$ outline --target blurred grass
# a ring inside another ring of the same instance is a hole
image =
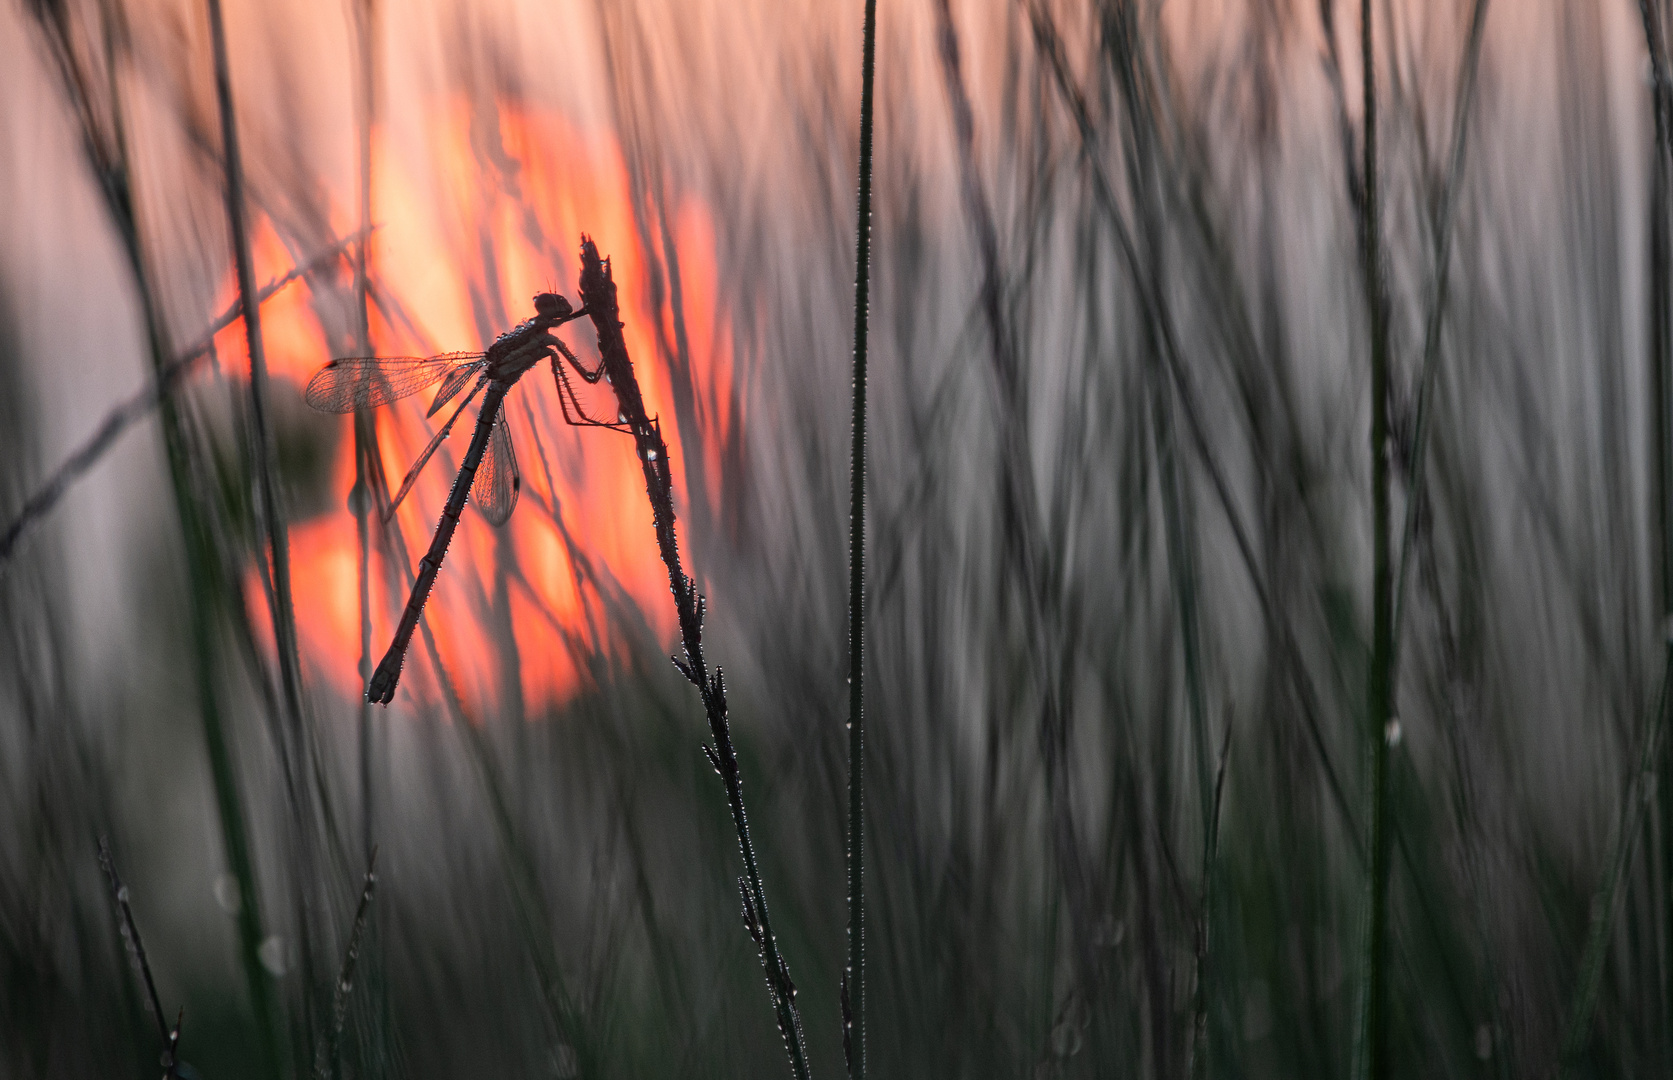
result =
[[[1359,16],[1347,5],[1229,4],[1216,12],[1104,0],[1019,5],[881,5],[868,441],[867,1008],[871,1071],[880,1076],[1318,1076],[1350,1068],[1362,980],[1373,643],[1369,354],[1359,229]],[[106,599],[90,632],[73,542],[89,506],[67,498],[0,574],[0,1076],[154,1074],[158,1049],[100,880],[94,837],[110,834],[168,1011],[185,1006],[182,1056],[204,1077],[324,1068],[345,1075],[783,1075],[783,1058],[736,904],[736,843],[702,753],[703,721],[629,593],[594,561],[575,560],[614,648],[583,653],[583,691],[550,709],[508,693],[478,727],[460,721],[440,683],[417,680],[412,710],[368,717],[312,684],[299,731],[281,727],[277,675],[237,585],[258,550],[243,384],[208,372],[171,398],[168,468],[153,471],[196,511],[130,523],[131,594]],[[1493,5],[1470,65],[1476,2],[1373,4],[1388,342],[1387,445],[1399,616],[1388,659],[1401,738],[1387,747],[1387,1074],[1544,1076],[1562,1059],[1579,1075],[1665,1075],[1673,1065],[1673,847],[1658,718],[1666,642],[1666,157],[1639,64],[1663,6]],[[704,447],[682,268],[669,211],[694,194],[711,210],[741,427],[690,463],[689,558],[708,595],[777,934],[797,976],[813,1073],[842,1069],[839,982],[844,965],[848,429],[856,157],[858,18],[639,0],[551,37],[553,49],[609,55],[597,87],[628,156],[638,242],[671,332],[657,336],[684,447]],[[140,118],[134,219],[154,249],[130,261],[163,338],[193,339],[225,262],[212,159],[200,149],[208,68],[163,28],[177,10],[47,4],[84,71],[85,106],[48,119],[110,133],[114,115]],[[8,520],[56,465],[18,268],[0,275],[0,514]],[[252,93],[250,195],[295,251],[325,250],[323,133]],[[485,13],[472,33],[378,57],[383,69],[435,62],[480,101],[536,93],[510,24]],[[323,442],[274,392],[276,463],[291,517],[345,512],[321,476]],[[355,927],[369,826],[380,875],[338,1044],[336,976]],[[348,343],[354,288],[316,274],[316,307]],[[501,544],[490,620],[526,568]],[[507,685],[540,659],[503,641]],[[260,1049],[266,987],[282,1053]],[[107,44],[102,13],[122,10],[134,31]],[[242,811],[249,867],[221,835]],[[15,51],[45,57],[38,22]],[[301,62],[282,35],[261,47]]]

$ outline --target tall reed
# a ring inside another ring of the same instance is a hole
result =
[[[1360,1075],[1379,1080],[1388,1073],[1387,997],[1388,935],[1387,920],[1390,832],[1386,819],[1389,752],[1396,735],[1391,711],[1392,579],[1390,564],[1390,493],[1388,401],[1390,382],[1387,302],[1385,297],[1377,131],[1377,99],[1372,0],[1361,0],[1361,22],[1363,193],[1360,222],[1365,302],[1369,322],[1370,392],[1369,446],[1371,467],[1372,527],[1372,644],[1366,694],[1366,738],[1369,749],[1367,833],[1368,874],[1363,975],[1362,1046],[1358,1052]]]
[[[847,880],[848,913],[847,958],[842,985],[843,1044],[850,1080],[863,1080],[866,1072],[864,943],[865,931],[864,873],[864,742],[865,503],[867,374],[870,295],[873,133],[876,44],[876,0],[866,0],[864,15],[853,346],[853,379],[848,619],[849,661]]]

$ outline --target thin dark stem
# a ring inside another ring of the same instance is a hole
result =
[[[1213,872],[1217,859],[1223,790],[1233,730],[1232,717],[1228,714],[1217,761],[1211,797],[1211,807],[1205,829],[1202,870],[1201,903],[1197,924],[1193,1012],[1193,1049],[1190,1076],[1199,1077],[1207,1074],[1209,1050],[1208,1015],[1210,997],[1207,984],[1210,976],[1210,937],[1212,912],[1214,901]]]
[[[1662,582],[1661,604],[1664,665],[1657,707],[1643,736],[1632,780],[1626,784],[1608,868],[1593,898],[1589,925],[1560,1062],[1560,1076],[1572,1075],[1590,1042],[1605,960],[1621,901],[1621,885],[1632,862],[1654,771],[1660,761],[1664,779],[1668,773],[1661,759],[1669,708],[1669,681],[1673,676],[1673,536],[1670,532],[1669,456],[1668,391],[1670,336],[1673,332],[1673,316],[1669,310],[1668,184],[1669,154],[1673,152],[1673,113],[1666,46],[1655,5],[1641,0],[1640,11],[1652,73],[1652,113],[1655,131],[1650,248],[1650,371],[1655,461],[1650,475],[1657,486],[1659,549],[1656,553]],[[1668,794],[1658,785],[1653,794],[1666,809]]]
[[[121,880],[115,866],[107,838],[101,836],[98,841],[100,865],[105,875],[121,921],[121,930],[126,947],[138,970],[147,996],[148,1007],[157,1025],[158,1033],[166,1048],[170,1040],[170,1030],[160,1003],[160,999],[139,931],[130,907],[128,890]]]
[[[1368,856],[1355,813],[1326,745],[1321,727],[1322,705],[1307,672],[1293,628],[1269,590],[1248,529],[1231,494],[1230,483],[1209,444],[1206,423],[1184,363],[1165,289],[1153,287],[1154,276],[1146,273],[1133,238],[1122,217],[1113,186],[1099,156],[1099,141],[1086,101],[1069,76],[1061,38],[1048,13],[1037,3],[1021,0],[1030,19],[1037,46],[1048,62],[1055,82],[1080,131],[1082,157],[1092,178],[1095,199],[1117,240],[1140,303],[1140,314],[1149,325],[1145,331],[1157,338],[1191,441],[1219,502],[1262,613],[1266,628],[1283,660],[1330,795],[1345,824],[1355,858],[1364,863]],[[1427,925],[1434,930],[1437,916],[1426,892],[1417,895]],[[1395,832],[1402,861],[1409,869],[1413,864],[1412,851],[1404,833]]]
[[[313,925],[307,891],[315,876],[310,870],[309,824],[304,802],[309,785],[299,781],[308,761],[286,525],[277,484],[275,447],[268,406],[268,381],[247,218],[241,156],[221,0],[206,0],[220,125],[225,201],[250,367],[249,394],[250,439],[260,527],[265,533],[271,591],[268,606],[272,624],[285,722],[280,754],[295,763],[286,773],[291,783],[288,802],[294,829],[292,842],[303,867],[293,877],[293,902],[296,913],[305,1001],[302,1026],[310,1039],[317,1017],[312,999],[317,985],[314,966]]]
[[[172,493],[182,533],[193,646],[193,673],[226,859],[240,889],[241,901],[237,919],[240,956],[261,1043],[260,1075],[276,1078],[281,1073],[279,1029],[270,980],[259,959],[262,925],[257,887],[239,786],[215,683],[214,625],[226,587],[219,556],[209,536],[194,485],[190,460],[189,432],[169,390],[176,382],[166,327],[147,266],[119,106],[110,109],[115,130],[104,129],[88,89],[91,84],[76,54],[67,6],[45,4],[35,10],[67,99],[78,118],[84,156],[98,183],[113,225],[117,230],[141,303]],[[115,50],[109,49],[112,101],[120,99]]]
[[[1419,508],[1423,501],[1426,477],[1426,448],[1435,377],[1439,364],[1440,340],[1448,293],[1453,216],[1458,186],[1462,174],[1469,116],[1473,99],[1489,0],[1475,0],[1470,30],[1465,49],[1454,120],[1448,171],[1438,199],[1434,232],[1435,285],[1426,320],[1424,347],[1414,425],[1410,489],[1404,516],[1397,576],[1394,585],[1391,678],[1396,693],[1399,651],[1405,604],[1405,585],[1414,548]]]
[[[1113,183],[1100,158],[1100,140],[1087,102],[1070,77],[1063,42],[1049,14],[1037,0],[1019,0],[1029,17],[1036,46],[1048,62],[1056,86],[1076,124],[1081,142],[1081,157],[1091,177],[1095,201],[1114,235],[1140,303],[1140,315],[1151,325],[1145,332],[1156,337],[1195,451],[1208,476],[1259,605],[1267,630],[1277,643],[1301,706],[1302,716],[1334,804],[1348,826],[1357,857],[1363,858],[1362,841],[1347,793],[1326,746],[1321,728],[1322,705],[1303,665],[1299,643],[1266,582],[1250,529],[1233,499],[1230,480],[1209,445],[1208,427],[1187,372],[1165,290],[1152,288],[1130,229],[1125,223]]]
[[[1143,320],[1145,369],[1153,417],[1152,427],[1167,544],[1167,559],[1180,626],[1179,630],[1203,832],[1203,905],[1198,921],[1199,964],[1196,982],[1200,1023],[1193,1030],[1206,1036],[1207,996],[1203,980],[1207,965],[1208,874],[1213,863],[1216,788],[1211,778],[1209,725],[1203,676],[1195,551],[1191,541],[1190,504],[1179,464],[1175,394],[1170,393],[1159,332],[1160,318]],[[1137,207],[1137,231],[1145,262],[1142,275],[1134,265],[1134,280],[1146,280],[1155,294],[1165,293],[1167,246],[1161,233],[1167,212],[1159,181],[1163,162],[1159,148],[1150,66],[1139,40],[1136,12],[1130,6],[1106,9],[1101,42],[1119,78],[1130,127],[1131,153],[1127,155],[1129,184]],[[1205,1068],[1206,1056],[1193,1033],[1192,1070]]]
[[[876,0],[866,0],[863,46],[853,372],[850,553],[849,638],[849,666],[847,888],[848,902],[847,959],[842,985],[843,1047],[851,1080],[863,1080],[866,1070],[864,954],[864,690],[865,500],[866,411],[876,23]]]
[[[1632,779],[1625,786],[1625,798],[1619,814],[1609,866],[1591,905],[1591,919],[1579,969],[1573,1003],[1561,1051],[1560,1076],[1572,1075],[1591,1039],[1592,1023],[1601,987],[1604,963],[1621,900],[1621,884],[1631,863],[1646,806],[1649,789],[1668,717],[1670,682],[1673,678],[1673,638],[1664,647],[1664,663],[1657,707],[1644,737]]]
[[[1090,941],[1095,905],[1073,808],[1073,772],[1069,767],[1074,697],[1068,690],[1077,660],[1054,546],[1041,519],[1039,487],[1031,466],[1030,387],[1014,318],[1006,299],[1008,288],[1000,250],[999,223],[977,162],[975,110],[966,81],[961,43],[948,0],[937,0],[935,11],[938,60],[952,120],[959,173],[959,195],[980,270],[976,301],[988,336],[987,360],[993,379],[997,415],[994,470],[1002,531],[998,570],[1016,590],[1022,624],[1037,629],[1027,636],[1026,668],[1035,679],[1036,740],[1043,769],[1050,849],[1067,910],[1070,948],[1078,981],[1088,995],[1096,994],[1100,964]],[[1151,1018],[1162,1024],[1160,1011]]]
[[[1673,626],[1673,425],[1670,421],[1670,395],[1673,391],[1673,225],[1673,172],[1673,93],[1660,6],[1640,0],[1639,7],[1651,64],[1655,149],[1652,177],[1650,236],[1650,376],[1654,438],[1652,475],[1656,488],[1662,634]],[[1673,794],[1673,757],[1663,740],[1657,787],[1662,853],[1661,909],[1664,949],[1673,947]],[[1664,953],[1662,993],[1666,1038],[1673,1041],[1673,987],[1668,986]],[[1659,729],[1650,737],[1662,738]]]
[[[356,6],[359,53],[359,81],[356,120],[362,242],[356,246],[354,264],[354,290],[356,345],[362,356],[371,354],[368,301],[368,284],[372,183],[371,142],[375,108],[375,0],[364,0]],[[370,415],[357,411],[354,423],[356,477],[354,511],[357,525],[359,606],[361,647],[359,674],[363,686],[370,679],[372,659],[369,560],[369,530],[368,465],[376,450],[376,424]],[[370,856],[374,826],[374,802],[372,756],[372,703],[361,696],[358,721],[363,849]]]
[[[301,693],[295,641],[286,525],[280,509],[273,463],[274,455],[267,399],[267,376],[253,263],[247,227],[242,171],[221,0],[207,0],[221,128],[226,202],[250,366],[250,401],[258,493],[268,542],[274,593],[272,616],[283,694],[293,729],[300,729]]]
[[[808,1080],[810,1075],[800,1017],[795,1004],[796,989],[772,931],[756,853],[749,832],[737,757],[730,732],[723,670],[708,671],[701,639],[705,602],[692,579],[684,573],[676,535],[671,468],[658,421],[648,417],[623,336],[616,288],[608,260],[601,259],[591,238],[582,237],[580,295],[597,331],[599,352],[624,421],[633,436],[644,475],[659,550],[675,600],[684,658],[673,658],[677,668],[700,692],[714,745],[704,749],[723,781],[745,868],[740,887],[745,924],[760,953],[769,992],[792,1071],[799,1080]]]
[[[1373,552],[1372,585],[1373,614],[1372,651],[1367,679],[1367,739],[1370,757],[1367,853],[1369,857],[1368,892],[1365,937],[1359,1074],[1377,1080],[1387,1075],[1387,900],[1390,845],[1386,822],[1387,780],[1391,717],[1392,595],[1387,401],[1389,381],[1388,338],[1382,267],[1372,0],[1361,0],[1361,43],[1363,110],[1362,214],[1360,220],[1364,289],[1370,327],[1370,428]]]
[[[376,883],[376,846],[371,851],[348,941],[333,992],[332,1022],[329,1035],[330,1075],[336,1076],[341,1074],[341,1042],[347,1015],[348,995],[352,990],[364,932],[369,916]]]
[[[130,907],[128,890],[117,873],[107,838],[100,836],[99,841],[99,859],[121,918],[122,934],[127,948],[142,978],[149,1010],[154,1017],[163,1046],[162,1060],[165,1066],[164,1079],[171,1080],[178,1076],[178,1048],[183,1020],[183,1007],[178,1013],[172,1030],[164,1016],[153,976],[138,928]]]

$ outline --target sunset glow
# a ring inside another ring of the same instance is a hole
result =
[[[371,347],[380,356],[483,349],[494,336],[533,314],[532,294],[556,288],[574,302],[579,238],[586,232],[612,262],[629,344],[649,411],[661,416],[684,512],[684,452],[669,393],[668,362],[678,339],[669,305],[654,311],[621,152],[607,135],[582,133],[554,114],[503,106],[491,116],[460,102],[435,116],[425,158],[379,133],[374,139]],[[530,711],[562,702],[582,685],[588,653],[614,650],[600,592],[624,591],[659,636],[669,637],[673,623],[666,573],[657,556],[641,470],[626,436],[564,424],[548,368],[532,369],[505,401],[523,485],[517,511],[501,530],[468,508],[424,612],[449,679],[474,717],[518,691]],[[356,478],[350,417],[343,417],[344,433],[331,468],[335,510],[292,523],[289,535],[300,649],[305,675],[350,698],[362,696],[357,532],[347,498]],[[698,421],[711,458],[733,422],[729,342],[717,316],[712,228],[702,207],[689,203],[666,212],[680,260],[684,324]],[[334,354],[308,284],[297,283],[262,306],[265,357],[276,394],[292,394]],[[474,411],[468,411],[390,523],[414,567],[426,549],[467,441]],[[429,393],[375,411],[384,472],[392,493],[446,414],[426,421]],[[407,568],[387,565],[374,537],[371,560],[372,658],[377,663],[407,597]],[[288,271],[294,259],[263,221],[252,239],[258,280],[266,282]],[[401,691],[429,699],[440,691],[421,635],[408,653]],[[581,319],[559,333],[585,363],[597,359],[590,323]],[[579,389],[592,416],[613,418],[615,404],[603,386]],[[223,363],[247,358],[241,326],[216,341]],[[252,566],[245,585],[251,603],[265,612],[264,591]],[[346,208],[336,232],[354,230]],[[229,273],[224,294],[237,295]]]

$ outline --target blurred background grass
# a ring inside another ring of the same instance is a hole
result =
[[[1274,1],[881,4],[871,358],[868,1059],[878,1076],[1324,1076],[1350,1069],[1363,971],[1372,556],[1368,321],[1362,275],[1358,5]],[[108,834],[168,1012],[184,1006],[183,1056],[200,1075],[782,1075],[786,1067],[734,889],[739,864],[698,701],[664,660],[674,642],[649,530],[634,485],[578,497],[626,448],[560,428],[544,386],[518,428],[526,518],[568,531],[556,561],[471,517],[427,615],[440,653],[415,645],[396,706],[363,713],[352,696],[360,649],[323,650],[307,629],[343,596],[296,542],[304,701],[285,705],[265,599],[241,338],[193,371],[20,539],[0,575],[0,1076],[154,1075],[159,1048],[96,857]],[[1477,0],[1374,2],[1399,638],[1387,795],[1389,1065],[1398,1075],[1547,1076],[1562,1060],[1585,1076],[1665,1076],[1673,1065],[1673,816],[1662,688],[1667,631],[1667,157],[1656,136],[1658,1],[1496,3],[1473,35]],[[395,248],[404,220],[432,214],[431,247],[367,258],[377,350],[474,348],[527,314],[522,295],[554,284],[573,295],[577,235],[549,235],[552,192],[595,187],[610,220],[578,220],[618,262],[685,483],[680,524],[711,611],[711,661],[726,667],[754,832],[818,1075],[842,1070],[846,478],[860,4],[324,5],[294,1],[227,12],[250,204],[291,263],[303,264],[356,230],[362,140],[373,146],[371,218]],[[7,523],[117,403],[151,382],[151,326],[171,357],[222,313],[230,275],[206,17],[195,3],[29,0],[1,13],[0,519]],[[350,428],[306,413],[294,379],[357,344],[357,282],[331,260],[306,279],[305,348],[270,344],[282,498],[291,527],[354,530]],[[413,516],[369,538],[375,650],[441,500],[434,487]],[[372,842],[379,876],[338,1053],[332,1054],[334,988]],[[401,331],[402,310],[434,318],[411,275],[434,266],[457,295],[469,341]],[[548,612],[562,634],[525,632],[551,578],[581,599]],[[1595,1015],[1583,1008],[1588,934],[1599,940]],[[577,136],[530,138],[520,122],[541,110]],[[229,855],[229,807],[247,832],[248,874]],[[406,467],[402,427],[364,431]],[[469,653],[488,673],[448,674]]]

